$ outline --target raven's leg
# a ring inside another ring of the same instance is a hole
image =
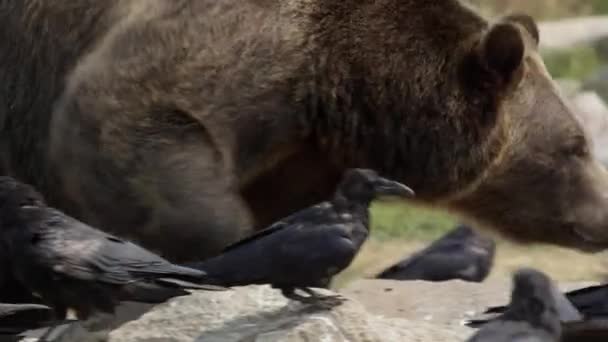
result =
[[[305,287],[301,287],[297,288],[310,295],[308,296],[303,296],[296,293],[294,287],[290,287],[286,288],[280,288],[282,293],[286,298],[297,301],[301,303],[318,305],[325,308],[330,308],[341,304],[344,302],[344,298],[339,295],[322,295],[316,292],[309,288]]]
[[[295,288],[290,287],[288,288],[280,288],[281,292],[286,298],[306,304],[312,304],[316,302],[315,300],[308,296],[302,296],[296,293],[295,292]]]
[[[322,305],[331,307],[336,306],[341,304],[345,301],[344,297],[338,294],[334,295],[323,295],[307,287],[298,288],[309,295],[308,300],[311,300],[317,303]]]

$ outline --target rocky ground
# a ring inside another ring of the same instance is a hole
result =
[[[341,305],[329,310],[313,306],[288,302],[277,291],[265,286],[240,287],[228,292],[198,292],[188,297],[178,298],[156,307],[136,320],[128,323],[106,335],[83,334],[81,329],[76,326],[65,332],[59,341],[164,342],[302,342],[325,341],[329,342],[440,341],[463,341],[475,331],[463,325],[465,320],[482,311],[489,305],[504,304],[508,299],[510,281],[505,278],[477,284],[454,281],[435,283],[418,281],[404,282],[381,280],[362,280],[354,282],[341,291],[348,299]],[[564,290],[588,285],[590,283],[571,283],[561,286]]]

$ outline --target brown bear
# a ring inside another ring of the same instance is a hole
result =
[[[0,112],[2,171],[34,185],[56,206],[96,227],[133,239],[177,262],[212,255],[225,245],[289,213],[329,196],[346,167],[369,167],[416,189],[418,201],[460,212],[521,241],[542,241],[591,251],[608,247],[608,175],[589,152],[589,140],[556,89],[537,51],[539,36],[535,22],[526,15],[509,15],[490,22],[456,0],[106,0],[4,1],[0,6]]]

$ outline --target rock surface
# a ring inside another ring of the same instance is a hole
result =
[[[439,327],[433,322],[427,322],[422,319],[412,320],[389,318],[371,314],[356,300],[349,300],[342,305],[331,310],[323,310],[317,307],[288,302],[277,291],[265,286],[252,286],[235,289],[229,293],[197,293],[188,298],[180,298],[147,313],[139,320],[131,322],[112,332],[108,341],[115,342],[156,342],[160,341],[175,342],[232,342],[243,341],[268,342],[333,341],[337,342],[356,341],[455,341],[464,339],[470,333],[468,328],[449,324]]]
[[[480,284],[455,281],[436,283],[420,281],[404,282],[388,280],[364,280],[356,281],[340,291],[349,299],[342,305],[329,310],[287,301],[278,291],[266,286],[240,287],[228,292],[197,292],[190,296],[178,298],[153,308],[138,319],[127,323],[107,334],[84,334],[82,328],[75,326],[63,333],[59,341],[160,342],[284,342],[325,341],[329,342],[438,341],[464,341],[474,331],[463,325],[463,320],[468,319],[492,305],[505,304],[509,296],[511,284],[509,279],[496,279]],[[590,285],[584,282],[562,286],[563,290]]]

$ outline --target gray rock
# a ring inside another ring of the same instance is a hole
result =
[[[220,292],[195,292],[192,296],[176,298],[167,303],[154,307],[137,319],[121,326],[104,337],[100,331],[93,335],[89,334],[79,325],[75,325],[65,331],[58,340],[68,342],[162,342],[283,342],[326,341],[331,342],[464,341],[475,331],[463,325],[463,320],[471,318],[483,311],[489,306],[505,304],[509,298],[511,283],[509,278],[494,278],[480,284],[457,280],[438,283],[418,281],[366,280],[356,281],[340,291],[349,299],[344,304],[329,311],[288,301],[278,291],[266,286],[252,286],[236,288],[232,291]],[[113,324],[135,317],[150,307],[131,304],[122,307]],[[589,285],[580,283],[560,286],[563,290]],[[91,322],[86,322],[87,327],[91,328]]]
[[[222,342],[253,341],[257,342],[336,341],[419,341],[460,340],[469,333],[465,326],[458,329],[440,329],[430,322],[405,320],[371,315],[356,300],[349,300],[342,305],[329,311],[296,303],[288,303],[279,292],[266,286],[252,286],[234,289],[235,291],[220,293],[199,292],[190,297],[178,298],[143,315],[141,319],[129,323],[110,333],[109,342],[157,342],[161,341],[174,342]]]

